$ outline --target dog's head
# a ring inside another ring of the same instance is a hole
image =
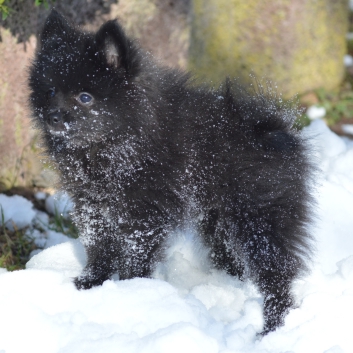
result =
[[[145,83],[140,79],[142,71],[146,69],[144,56],[135,43],[126,36],[122,28],[116,20],[105,22],[96,33],[86,33],[69,24],[67,20],[54,9],[45,22],[36,56],[30,68],[29,83],[31,92],[30,103],[36,124],[42,132],[49,147],[58,148],[67,145],[82,146],[109,139],[114,139],[124,138],[125,134],[139,135],[143,126],[150,126],[154,124],[154,115],[146,93]]]

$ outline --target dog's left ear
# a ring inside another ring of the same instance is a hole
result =
[[[121,68],[125,69],[128,74],[135,74],[138,67],[138,59],[137,50],[134,44],[126,35],[122,28],[116,20],[111,20],[102,25],[96,34],[96,43],[99,51],[102,52],[108,66],[117,69]]]
[[[63,16],[58,12],[54,9],[52,9],[48,17],[45,22],[40,38],[42,39],[40,43],[42,47],[44,47],[52,42],[56,42],[64,37],[65,38],[68,34],[72,32],[73,28]]]

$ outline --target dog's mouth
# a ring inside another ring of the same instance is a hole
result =
[[[68,138],[74,127],[74,125],[70,118],[70,117],[69,113],[62,110],[63,109],[59,109],[57,110],[53,110],[49,112],[46,118],[46,121],[48,129],[51,135],[59,137]]]
[[[109,138],[109,134],[102,123],[96,123],[96,119],[90,122],[87,116],[82,116],[79,118],[73,118],[69,112],[63,112],[59,110],[49,112],[46,118],[47,131],[53,140],[54,143],[64,144],[68,147],[83,147],[88,146],[93,143],[99,143]]]
[[[48,124],[48,130],[53,139],[61,143],[64,143],[67,147],[71,148],[86,147],[94,143],[100,142],[100,141],[104,140],[104,136],[96,131],[94,135],[91,132],[81,128],[81,129],[75,124],[63,123],[62,126],[56,126],[54,127]]]
[[[51,136],[54,140],[58,142],[63,143],[70,145],[77,145],[77,146],[86,144],[85,140],[88,138],[78,131],[74,125],[65,122],[59,125],[53,126],[52,127],[49,123],[48,126],[48,131]]]
[[[48,123],[48,129],[51,135],[65,137],[63,138],[68,137],[69,134],[68,134],[72,127],[69,123],[65,122],[59,122],[61,123],[57,123],[54,125]]]

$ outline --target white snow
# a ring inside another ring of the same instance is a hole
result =
[[[72,210],[73,204],[69,197],[66,193],[62,192],[60,192],[46,198],[45,203],[45,207],[48,213],[53,214],[51,215],[57,214],[61,214],[64,218],[68,218],[69,216],[70,211]]]
[[[158,267],[152,279],[137,278],[119,282],[116,277],[100,286],[86,291],[77,291],[72,282],[73,277],[78,275],[87,260],[82,246],[78,240],[59,239],[62,243],[48,248],[32,257],[25,270],[9,272],[0,269],[0,353],[21,353],[25,352],[48,353],[95,353],[99,352],[148,353],[309,353],[348,353],[353,351],[353,219],[353,141],[334,135],[320,119],[312,122],[304,132],[313,142],[314,147],[313,158],[316,158],[322,171],[316,192],[318,218],[312,230],[317,243],[317,252],[312,264],[312,273],[298,281],[293,288],[298,306],[289,313],[284,326],[262,338],[256,336],[263,326],[262,298],[253,283],[240,281],[210,267],[206,259],[206,251],[196,241],[192,231],[176,235],[168,251],[167,261]],[[36,212],[20,198],[16,198],[16,206],[11,206],[9,199],[0,194],[0,200],[5,200],[6,217],[10,217],[6,207],[15,207],[18,213],[12,216],[18,221],[22,219],[47,222],[44,215]],[[45,239],[56,238],[47,231]],[[36,242],[43,235],[36,234]]]
[[[353,124],[342,124],[341,127],[344,133],[345,132],[346,134],[353,135]]]
[[[45,192],[44,192],[38,191],[40,192],[36,192],[35,195],[34,195],[37,200],[45,200],[46,198],[47,197]]]
[[[33,208],[33,204],[22,196],[17,195],[11,196],[7,196],[0,193],[0,226],[4,222],[6,227],[10,229],[10,230],[14,230],[14,224],[19,229],[25,228],[27,226],[31,223],[36,213]]]
[[[326,114],[326,109],[323,107],[318,106],[316,105],[312,105],[307,109],[306,114],[309,118],[310,120],[314,120],[323,118]]]
[[[348,67],[353,65],[353,58],[352,56],[347,54],[348,55],[344,55],[344,59],[343,61],[345,66]]]

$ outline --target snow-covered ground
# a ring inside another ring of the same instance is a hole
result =
[[[25,270],[10,272],[0,268],[0,353],[21,353],[25,352],[46,353],[96,353],[100,352],[143,353],[219,353],[256,353],[332,353],[353,352],[353,141],[341,138],[331,132],[319,118],[305,132],[315,142],[316,156],[323,175],[318,177],[317,204],[318,221],[313,230],[317,244],[316,256],[312,265],[312,274],[295,283],[294,292],[299,306],[286,317],[285,326],[259,340],[255,333],[262,329],[262,297],[251,283],[243,283],[220,271],[216,271],[207,264],[204,249],[196,243],[192,233],[177,234],[169,250],[168,260],[159,266],[152,279],[137,279],[123,281],[111,280],[98,287],[85,291],[76,290],[71,279],[79,274],[86,261],[84,251],[78,240],[70,240],[61,234],[46,231],[46,237],[39,231],[31,232],[38,244],[47,248],[30,259]],[[47,225],[46,214],[34,212],[31,203],[19,197],[7,198],[0,194],[6,223],[19,222]],[[47,208],[54,207],[51,197],[47,203]]]

